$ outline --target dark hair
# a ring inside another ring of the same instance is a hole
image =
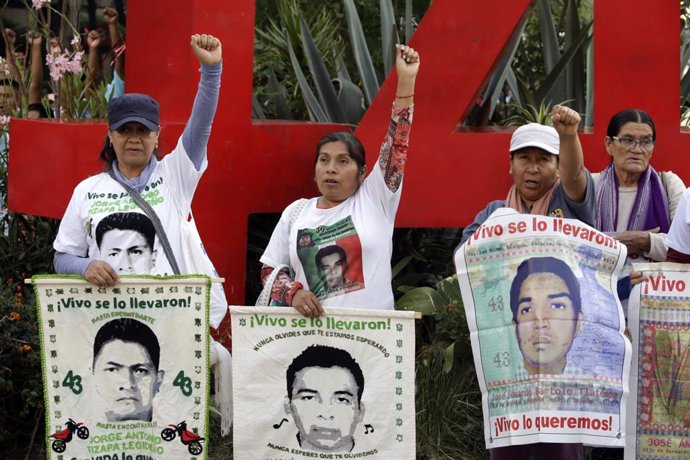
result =
[[[108,135],[106,133],[104,144],[99,154],[99,160],[104,163],[105,168],[108,169],[113,161],[116,157],[116,154],[113,147]]]
[[[103,218],[98,224],[96,228],[96,238],[97,246],[100,248],[103,237],[109,230],[130,230],[139,232],[145,238],[150,249],[153,251],[156,233],[155,229],[151,221],[145,214],[132,212],[126,213],[112,213]]]
[[[299,249],[299,243],[300,239],[304,237],[308,237],[310,238],[310,242],[308,246],[308,247],[312,247],[315,246],[315,245],[312,233],[308,230],[304,229],[302,229],[298,231],[297,238],[297,245]]]
[[[364,387],[364,377],[360,366],[347,351],[338,348],[322,345],[312,345],[303,350],[292,362],[287,369],[286,374],[287,392],[289,400],[292,400],[292,391],[296,374],[303,369],[311,367],[327,368],[339,367],[348,370],[352,375],[358,388],[357,391],[357,401],[359,407]]]
[[[652,140],[656,140],[656,131],[654,122],[651,116],[646,112],[640,109],[627,109],[614,114],[611,118],[607,130],[607,136],[610,137],[617,136],[622,126],[628,123],[641,123],[649,125],[652,130]]]
[[[347,261],[347,256],[345,251],[342,247],[335,245],[330,245],[322,248],[316,253],[315,260],[318,268],[321,269],[321,261],[323,258],[333,254],[338,254],[341,260],[345,262]]]
[[[569,290],[569,295],[572,302],[576,318],[581,310],[581,306],[580,285],[572,270],[564,261],[551,257],[534,257],[523,261],[518,267],[517,272],[511,284],[510,297],[510,306],[513,316],[513,320],[517,325],[517,314],[519,302],[519,293],[526,278],[532,274],[541,273],[551,273],[561,278],[565,283]]]
[[[102,325],[98,331],[94,340],[93,351],[93,362],[95,367],[95,362],[103,346],[114,340],[137,343],[146,349],[157,372],[160,358],[160,346],[157,337],[150,327],[140,321],[130,318],[119,318],[110,321]]]
[[[41,103],[32,103],[28,105],[28,112],[35,111],[39,113],[39,118],[49,118],[49,116],[44,105]]]
[[[5,86],[10,85],[14,91],[19,91],[20,87],[19,83],[15,80],[10,78],[2,78],[4,79],[0,79],[0,85]]]
[[[364,173],[365,164],[365,150],[358,138],[349,132],[342,132],[338,131],[329,133],[322,137],[318,142],[316,147],[316,151],[314,159],[314,167],[316,166],[321,149],[324,144],[331,142],[343,142],[347,147],[348,152],[350,156],[357,164],[360,174]]]

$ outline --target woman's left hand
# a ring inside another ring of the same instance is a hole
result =
[[[650,250],[651,244],[650,238],[650,233],[658,233],[661,228],[657,227],[653,229],[645,231],[627,231],[621,232],[615,235],[615,238],[626,246],[628,251],[628,256],[633,255],[642,255]]]
[[[630,281],[633,286],[634,286],[643,282],[647,280],[648,279],[648,275],[644,275],[642,272],[634,271],[630,273]]]
[[[191,38],[191,48],[199,62],[206,65],[212,65],[221,62],[222,58],[222,48],[220,40],[211,35],[203,34],[194,34]]]

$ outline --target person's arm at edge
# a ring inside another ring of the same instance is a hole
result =
[[[579,114],[575,111],[567,107],[556,105],[552,111],[552,122],[559,135],[560,142],[558,171],[563,189],[568,197],[575,202],[582,202],[585,198],[587,187],[587,179],[584,167],[583,153],[581,144],[577,133],[577,129],[581,120]]]
[[[30,71],[30,78],[28,94],[28,105],[41,103],[41,85],[43,77],[42,50],[41,51],[42,41],[42,36],[38,34],[30,38],[31,44]]]
[[[115,64],[114,71],[118,74],[120,78],[124,80],[125,76],[124,71],[124,52],[117,53],[118,48],[122,45],[122,34],[119,27],[118,20],[118,14],[116,10],[107,6],[103,13],[103,18],[107,24],[110,38],[111,46],[115,55]]]

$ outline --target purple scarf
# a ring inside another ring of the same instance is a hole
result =
[[[667,233],[670,225],[668,198],[663,186],[659,174],[649,165],[640,176],[635,200],[628,223],[627,230],[647,230],[659,227],[661,233]],[[595,223],[596,228],[604,232],[615,232],[617,228],[619,195],[618,191],[619,183],[612,162],[601,174],[596,196],[597,213]]]

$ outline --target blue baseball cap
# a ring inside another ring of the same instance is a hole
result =
[[[128,93],[113,99],[109,102],[108,111],[109,126],[111,130],[116,130],[128,122],[136,122],[141,124],[152,131],[159,129],[159,103],[154,99],[148,95],[135,93]]]

